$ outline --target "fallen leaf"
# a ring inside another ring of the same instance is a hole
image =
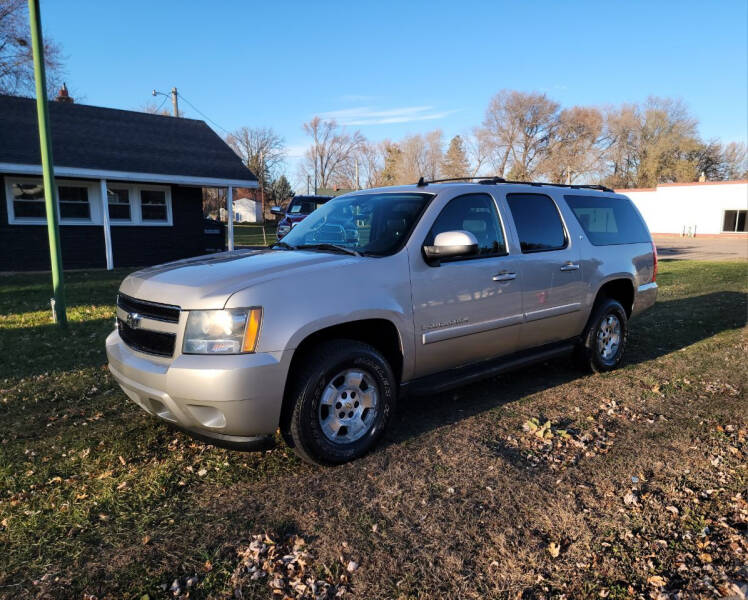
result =
[[[663,587],[667,584],[665,580],[662,576],[656,575],[648,578],[647,580],[648,584],[652,586],[658,588]]]
[[[547,549],[552,558],[556,558],[559,556],[560,552],[560,546],[557,542],[552,542],[549,544]]]

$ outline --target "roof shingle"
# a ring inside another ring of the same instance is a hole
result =
[[[256,177],[246,168],[241,160],[219,136],[202,121],[70,103],[49,102],[49,109],[55,166],[110,171],[210,178],[243,181],[256,181]],[[0,163],[40,165],[40,158],[35,99],[0,95]]]

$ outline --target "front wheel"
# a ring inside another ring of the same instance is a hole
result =
[[[290,418],[289,433],[295,450],[302,459],[313,464],[330,465],[344,463],[362,456],[375,444],[388,423],[396,405],[396,386],[390,365],[376,349],[366,344],[351,340],[335,340],[322,344],[309,355],[295,376],[296,382],[292,393],[293,411]]]
[[[577,360],[582,367],[598,373],[609,371],[617,367],[622,360],[627,342],[628,328],[627,315],[622,305],[614,299],[606,298],[597,304],[585,330],[582,336],[582,340],[577,350]]]

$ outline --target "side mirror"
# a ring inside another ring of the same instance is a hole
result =
[[[470,256],[478,253],[478,243],[476,238],[472,233],[462,230],[455,230],[440,233],[435,237],[433,245],[423,247],[424,256],[428,262],[438,262],[443,259]]]
[[[282,215],[283,213],[283,209],[279,206],[274,206],[270,208],[270,212],[273,214],[278,215]]]

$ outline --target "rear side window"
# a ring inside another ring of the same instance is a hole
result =
[[[493,198],[486,194],[471,194],[453,198],[443,209],[435,221],[423,245],[433,245],[436,235],[447,231],[462,230],[472,233],[477,239],[479,248],[478,255],[470,258],[480,258],[492,256],[506,255],[506,247],[496,208]]]
[[[591,243],[598,246],[603,245],[614,245],[649,242],[650,238],[643,221],[627,198],[615,198],[594,196],[568,195],[565,198]]]
[[[522,252],[527,253],[556,250],[565,248],[567,244],[566,234],[557,208],[553,200],[549,196],[538,194],[508,194],[507,199],[514,222],[516,226]]]

